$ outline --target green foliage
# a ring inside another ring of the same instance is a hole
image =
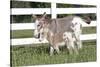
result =
[[[14,15],[12,16],[11,17],[11,23],[31,23],[32,22],[32,18],[31,15]]]
[[[83,5],[71,4],[59,4],[58,2],[57,7],[58,8],[70,8],[79,7],[77,8],[84,7],[97,7],[93,5]]]
[[[32,8],[50,8],[51,6],[51,4],[49,3],[37,2],[31,2],[30,5]]]
[[[32,2],[20,1],[11,1],[11,3],[10,7],[13,8],[50,8],[51,7],[50,3],[37,2]]]
[[[10,7],[11,8],[27,8],[31,7],[29,2],[19,1],[9,1],[11,2]]]
[[[35,37],[33,36],[34,32],[33,30],[14,30],[12,31],[11,32],[11,37],[10,35],[11,40],[13,38],[24,38]]]
[[[96,20],[96,14],[94,13],[89,13],[87,14],[59,14],[58,13],[57,18],[61,18],[71,15],[76,16],[80,16],[78,17],[84,18],[84,16],[86,16],[90,18],[92,20]]]

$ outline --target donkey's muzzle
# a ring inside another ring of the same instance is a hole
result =
[[[34,37],[38,39],[40,38],[40,33],[39,33],[34,36]]]

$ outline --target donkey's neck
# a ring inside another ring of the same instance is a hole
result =
[[[48,28],[52,33],[56,33],[57,29],[56,19],[52,19],[48,24]]]

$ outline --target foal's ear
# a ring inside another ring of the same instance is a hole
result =
[[[43,18],[47,17],[46,16],[46,12],[43,13]]]
[[[32,14],[32,18],[36,19],[38,17],[36,15]]]

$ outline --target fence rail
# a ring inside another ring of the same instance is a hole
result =
[[[25,45],[30,44],[34,44],[45,43],[49,43],[47,42],[49,41],[45,40],[41,42],[37,39],[35,38],[22,38],[18,39],[11,39],[12,45],[20,45],[27,44]],[[96,38],[96,34],[87,34],[85,35],[81,35],[80,38],[82,40],[95,40]]]
[[[11,9],[12,13],[10,14],[15,15],[23,15],[36,14],[43,14],[45,11],[48,15],[49,14],[53,13],[50,11],[53,9],[49,8],[15,8]],[[97,12],[96,8],[90,7],[92,8],[57,8],[53,11],[57,13],[55,14],[81,14],[92,13],[96,13]]]
[[[15,23],[11,24],[12,28],[10,29],[14,30],[18,30],[29,29],[35,29],[35,24],[33,23]],[[83,23],[82,26],[85,27],[95,27],[96,25],[96,21],[91,21],[91,24],[89,24]]]

